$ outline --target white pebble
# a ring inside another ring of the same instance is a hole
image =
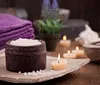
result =
[[[52,72],[54,72],[54,70],[49,70]]]
[[[39,73],[38,69],[36,72]]]
[[[42,70],[39,71],[42,72]]]
[[[24,74],[25,76],[28,75],[26,72]]]
[[[21,73],[19,70],[19,75]]]
[[[32,71],[32,73],[35,73],[35,71]]]

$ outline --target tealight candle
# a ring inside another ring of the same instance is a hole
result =
[[[67,37],[65,36],[63,36],[63,40],[60,40],[60,45],[64,47],[69,47],[71,43],[71,40],[67,40]]]
[[[52,70],[62,70],[67,68],[67,60],[65,59],[60,59],[60,54],[58,54],[58,60],[52,62]]]
[[[77,58],[82,57],[84,57],[85,53],[84,54],[84,50],[80,50],[78,46],[77,45],[76,50],[72,50],[72,53],[75,53],[77,57]]]
[[[76,54],[75,53],[71,53],[69,49],[68,52],[69,53],[64,53],[63,56],[64,58],[75,59],[76,58]]]

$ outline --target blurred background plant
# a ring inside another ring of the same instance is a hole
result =
[[[61,29],[62,29],[63,24],[59,18],[58,19],[59,15],[59,9],[57,0],[53,0],[52,4],[51,5],[50,0],[43,0],[42,8],[41,15],[42,19],[36,20],[34,24],[35,24],[35,26],[39,29],[40,33],[40,38],[46,42],[47,51],[54,51],[56,47],[58,41],[59,41]]]
[[[42,19],[40,20],[36,20],[36,21],[35,25],[39,28],[40,32],[44,34],[56,34],[60,33],[61,27],[62,29],[63,24],[59,18],[58,19],[59,15],[59,8],[57,0],[53,0],[52,5],[50,1],[51,0],[44,0],[42,5],[42,9],[41,13]]]
[[[58,34],[59,34],[62,28],[63,24],[63,22],[58,18],[59,16],[59,8],[57,0],[53,0],[53,2],[51,6],[50,0],[44,0],[42,5],[42,9],[41,13],[42,19],[38,20],[35,21],[35,25],[38,29],[39,28],[40,33],[48,35],[47,34],[49,35]]]
[[[42,6],[41,17],[44,19],[58,19],[59,13],[59,9],[57,0],[53,0],[53,2],[51,6],[50,0],[44,0]]]

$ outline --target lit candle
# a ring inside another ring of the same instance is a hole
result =
[[[67,40],[67,38],[64,34],[63,39],[64,40],[60,40],[60,45],[64,47],[69,47],[71,44],[71,40]]]
[[[77,57],[77,58],[84,57],[84,54],[85,56],[84,50],[80,50],[78,46],[77,45],[76,50],[72,50],[72,53],[75,53]]]
[[[64,59],[65,58],[74,59],[76,58],[76,54],[75,53],[71,53],[69,49],[68,52],[63,54]]]
[[[52,62],[52,70],[62,70],[67,68],[67,60],[65,59],[60,59],[60,54],[58,54],[58,60]]]

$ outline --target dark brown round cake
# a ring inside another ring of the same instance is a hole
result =
[[[9,43],[12,41],[7,42],[6,45],[5,53],[6,57],[6,67],[8,71],[17,72],[21,71],[22,72],[30,72],[40,70],[44,70],[46,67],[46,51],[47,53],[46,48],[46,46],[44,41],[40,40],[41,44],[40,45],[30,46],[25,46],[27,47],[23,46],[15,46]]]

